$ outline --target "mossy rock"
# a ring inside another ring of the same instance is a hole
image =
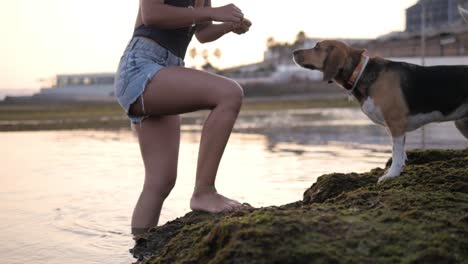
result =
[[[140,263],[468,263],[468,149],[448,151],[435,150],[425,151],[412,151],[408,153],[408,164],[400,177],[376,185],[377,178],[383,173],[384,169],[375,169],[368,173],[337,174],[323,175],[304,195],[304,200],[283,206],[246,210],[224,214],[190,213],[163,226],[155,228],[138,239],[133,253]]]

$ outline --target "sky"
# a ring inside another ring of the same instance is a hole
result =
[[[61,74],[105,72],[115,72],[119,59],[132,34],[139,1],[135,0],[118,1],[112,0],[15,0],[0,2],[0,90],[11,89],[35,89],[47,84],[40,81]],[[299,31],[304,31],[309,37],[328,38],[373,38],[392,31],[400,31],[405,29],[405,9],[417,2],[417,0],[294,0],[282,1],[260,0],[212,0],[212,6],[220,6],[230,3],[236,4],[253,23],[250,32],[240,36],[231,33],[216,42],[202,45],[194,39],[191,45],[199,50],[207,49],[212,52],[216,47],[222,50],[222,56],[220,60],[213,59],[213,64],[222,68],[262,61],[268,37],[274,37],[277,41],[292,42]],[[187,56],[186,61],[188,67],[197,64]]]

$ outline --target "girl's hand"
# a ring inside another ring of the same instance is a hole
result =
[[[240,23],[242,20],[244,16],[241,10],[233,4],[228,4],[228,5],[220,7],[214,8],[212,10],[212,17],[213,21],[222,22],[227,22]]]
[[[233,27],[232,32],[233,32],[239,35],[243,34],[249,31],[251,25],[252,25],[251,21],[245,18],[239,23],[233,23]]]

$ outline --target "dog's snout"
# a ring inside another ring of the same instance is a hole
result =
[[[293,50],[293,54],[295,58],[297,58],[302,56],[302,50],[295,50],[294,52]]]
[[[301,50],[295,50],[293,53],[294,60],[298,63],[300,64],[303,60],[303,51]]]

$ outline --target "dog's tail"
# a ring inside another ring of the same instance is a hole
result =
[[[464,118],[466,119],[463,119],[455,121],[455,124],[457,128],[462,134],[466,138],[468,139],[468,118]]]

